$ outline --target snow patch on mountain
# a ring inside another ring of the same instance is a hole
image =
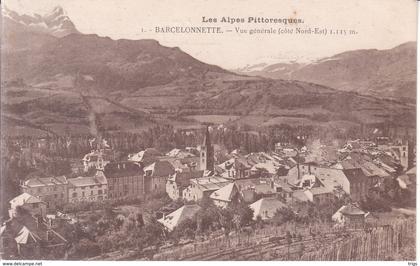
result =
[[[35,13],[31,14],[22,14],[3,6],[2,11],[3,18],[7,18],[6,23],[10,20],[14,23],[27,28],[31,31],[46,33],[52,35],[56,37],[63,37],[69,34],[74,33],[79,33],[65,11],[60,6],[56,7],[51,11],[44,15],[40,15]]]

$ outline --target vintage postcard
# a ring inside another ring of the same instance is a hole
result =
[[[304,1],[276,0],[189,1],[185,0],[6,0],[1,2],[1,114],[0,259],[15,265],[23,261],[171,261],[408,261],[414,265],[416,258],[416,152],[417,0],[308,0]]]

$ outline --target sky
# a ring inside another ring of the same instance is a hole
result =
[[[76,0],[4,0],[5,5],[16,12],[30,14],[35,13],[46,14],[56,6],[62,7],[80,32],[87,34],[92,33],[117,39],[157,39],[163,46],[178,47],[201,61],[231,69],[264,62],[269,63],[295,61],[311,61],[346,51],[360,49],[388,49],[408,41],[416,41],[417,6],[415,0],[354,0],[348,1],[326,0],[232,0],[228,1],[212,0]],[[281,34],[237,34],[234,26],[249,30],[253,29],[270,28],[277,30],[281,28],[324,28],[336,30],[354,30],[358,34],[352,35]],[[231,25],[224,23],[202,23],[202,16],[209,18],[233,17],[246,18],[251,16],[271,18],[301,18],[305,22],[299,26],[272,24],[241,24]],[[155,33],[154,28],[165,26],[221,26],[224,33],[206,35]],[[233,32],[227,33],[228,28]]]

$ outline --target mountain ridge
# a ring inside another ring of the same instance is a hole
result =
[[[363,49],[343,52],[332,56],[320,59],[310,63],[285,63],[267,64],[264,68],[257,71],[244,71],[240,69],[231,70],[236,73],[278,79],[297,80],[311,82],[346,91],[351,91],[383,97],[412,99],[416,97],[416,42],[407,42],[391,48],[383,50],[373,49]]]

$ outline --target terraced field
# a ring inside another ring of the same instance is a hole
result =
[[[252,231],[246,231],[239,234],[233,233],[228,237],[222,236],[203,241],[190,241],[181,245],[156,248],[150,248],[141,251],[135,250],[116,251],[99,257],[91,258],[93,260],[167,260],[208,261],[236,260],[241,261],[264,260],[306,260],[389,260],[399,256],[402,250],[415,244],[410,236],[415,230],[415,219],[396,220],[386,225],[370,225],[362,229],[346,228],[318,227],[315,232],[313,228],[298,228],[300,236],[293,235],[289,240],[284,233],[286,226],[269,227]],[[414,260],[414,258],[404,257],[403,260]]]

